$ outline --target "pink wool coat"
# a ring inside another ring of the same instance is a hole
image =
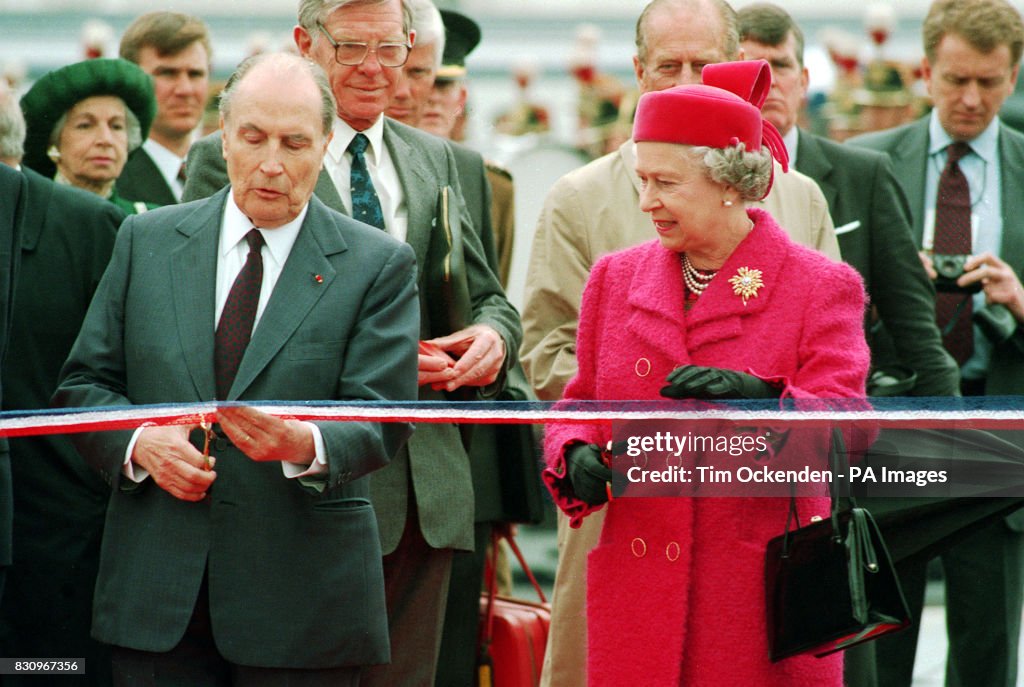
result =
[[[594,266],[583,297],[577,345],[579,372],[566,388],[564,398],[592,400],[660,399],[659,391],[671,370],[684,363],[740,370],[784,383],[784,398],[862,398],[870,359],[862,328],[865,299],[860,277],[853,269],[791,242],[768,214],[756,209],[747,212],[756,225],[689,312],[684,313],[680,256],[654,241],[604,258]],[[599,545],[588,557],[588,676],[591,685],[821,687],[842,685],[842,657],[799,657],[772,664],[768,658],[763,573],[766,542],[784,530],[788,505],[787,498],[622,498],[611,501]],[[572,424],[550,425],[545,440],[547,467],[543,475],[558,504],[575,525],[593,509],[567,493],[563,448],[573,440],[604,445],[611,437],[610,427]],[[764,286],[745,305],[727,280],[742,267],[761,270]],[[828,512],[828,498],[803,498],[800,506],[802,522]]]

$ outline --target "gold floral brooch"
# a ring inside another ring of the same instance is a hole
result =
[[[759,289],[764,286],[762,279],[762,271],[745,267],[739,267],[737,274],[729,279],[729,283],[732,285],[734,294],[742,298],[744,306],[746,306],[748,299],[756,297]]]

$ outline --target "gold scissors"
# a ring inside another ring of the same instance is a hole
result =
[[[213,469],[210,461],[210,443],[214,436],[214,432],[212,430],[212,424],[208,421],[202,420],[199,425],[204,433],[204,438],[203,455],[205,463],[204,469],[207,471]]]

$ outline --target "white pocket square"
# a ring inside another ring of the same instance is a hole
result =
[[[835,227],[834,232],[837,236],[838,235],[844,234],[855,230],[861,226],[861,222],[858,220],[848,223],[838,227]]]

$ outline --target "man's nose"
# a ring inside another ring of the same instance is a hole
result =
[[[280,149],[276,147],[272,147],[268,152],[261,162],[260,167],[261,172],[269,176],[275,176],[281,174],[284,168],[280,158]]]
[[[977,82],[971,79],[964,87],[961,99],[967,107],[977,107],[981,101],[980,88]]]

